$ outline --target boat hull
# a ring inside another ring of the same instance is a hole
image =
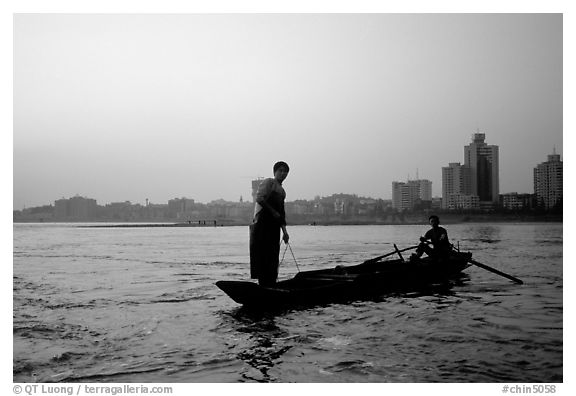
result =
[[[278,282],[272,287],[262,287],[254,282],[242,281],[219,281],[215,284],[237,303],[247,306],[260,307],[295,305],[306,305],[346,301],[398,291],[417,290],[436,283],[445,282],[461,272],[469,266],[470,253],[455,253],[451,258],[443,261],[434,261],[428,258],[407,262],[400,259],[371,263],[365,263],[353,266],[337,266],[333,268],[318,270],[299,272],[294,278]]]

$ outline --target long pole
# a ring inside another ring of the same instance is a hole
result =
[[[419,246],[417,245],[415,246],[414,246],[406,248],[400,250],[396,250],[387,254],[370,259],[362,263],[363,264],[367,264],[376,262],[382,259],[383,258],[402,252],[410,250],[415,249]]]

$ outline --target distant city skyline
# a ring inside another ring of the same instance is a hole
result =
[[[251,199],[250,180],[271,176],[273,163],[281,159],[289,163],[292,171],[285,183],[289,201],[341,193],[391,200],[391,182],[417,178],[432,180],[432,196],[442,196],[442,168],[453,162],[463,162],[463,147],[479,129],[500,151],[500,193],[533,193],[533,169],[554,151],[563,157],[562,115],[562,14],[84,14],[16,14],[14,20],[14,64],[13,209],[39,206],[78,194],[104,202],[165,202],[174,197],[187,197],[199,201]]]
[[[408,186],[413,182],[426,183],[425,193],[425,197],[421,196],[422,200],[427,197],[434,198],[445,198],[443,193],[436,195],[431,193],[433,184],[429,179],[419,177],[418,169],[414,178],[407,177],[406,181],[395,180],[391,182],[390,197],[377,197],[359,194],[352,191],[346,191],[332,192],[324,195],[318,194],[313,194],[307,198],[295,198],[291,201],[304,200],[312,200],[316,197],[326,197],[339,194],[345,194],[361,196],[374,199],[380,199],[393,202],[393,206],[398,205],[394,203],[395,198],[394,195],[398,184]],[[142,201],[139,200],[119,199],[106,202],[104,204],[127,202],[134,204],[139,204],[148,205],[148,203],[155,204],[162,204],[170,200],[184,198],[193,200],[199,203],[208,203],[220,200],[232,202],[237,202],[241,200],[245,202],[253,200],[255,183],[259,179],[265,179],[262,177],[258,177],[251,180],[251,190],[249,195],[240,194],[237,199],[225,199],[221,197],[214,198],[207,201],[201,201],[192,196],[171,196],[164,202],[151,202],[149,198],[146,198]],[[442,175],[441,192],[445,187],[446,170],[454,171],[454,168],[458,169],[464,166],[457,162],[452,162],[441,168]],[[532,190],[528,191],[510,191],[506,190],[503,194],[515,193],[524,194],[536,194],[534,182],[534,170],[542,166],[543,160],[536,164],[531,168],[532,176]],[[82,194],[77,193],[68,197],[63,197],[55,198],[49,202],[36,205],[25,205],[21,208],[14,207],[14,210],[20,210],[29,207],[38,207],[51,204],[60,199],[66,199],[75,197],[92,198]],[[555,147],[551,154],[547,154],[547,162],[553,157],[558,161],[562,161],[560,154],[556,153]],[[469,186],[470,191],[461,191],[467,195],[472,193],[472,187]],[[469,145],[464,147],[465,153],[469,151]],[[477,131],[472,137],[473,141],[479,132]],[[420,195],[420,189],[417,195]],[[499,201],[496,198],[494,202]],[[455,176],[447,176],[452,178]]]
[[[436,195],[432,195],[431,190],[432,181],[422,178],[407,179],[406,182],[396,181],[392,182],[390,198],[377,197],[364,195],[353,192],[333,192],[325,195],[313,194],[314,198],[296,198],[288,201],[308,200],[311,201],[317,197],[324,198],[341,194],[388,201],[397,209],[402,209],[401,205],[395,204],[395,189],[398,188],[408,187],[416,181],[418,185],[417,198],[424,200],[431,200],[439,198],[445,198],[444,194]],[[208,201],[201,201],[189,196],[172,196],[164,202],[151,202],[147,197],[144,202],[138,201],[133,201],[126,199],[120,199],[102,203],[105,205],[109,204],[129,202],[132,204],[141,204],[145,206],[149,204],[165,204],[170,201],[183,199],[197,202],[203,204],[220,201],[235,202],[253,202],[255,191],[258,181],[265,178],[259,177],[251,181],[251,193],[249,196],[241,195],[236,199],[213,198]],[[561,156],[553,149],[553,153],[548,155],[546,161],[542,161],[532,168],[533,183],[531,191],[508,191],[499,195],[507,195],[511,193],[526,194],[538,194],[534,173],[544,165],[551,161],[562,162]],[[442,168],[442,184],[445,184],[446,172],[448,169],[451,173],[465,166],[458,163],[451,163],[447,166]],[[89,199],[94,199],[82,194],[76,194],[72,196],[56,198],[50,202],[38,205],[27,207],[38,207],[52,204],[59,200],[66,200],[78,197]],[[464,195],[471,194],[472,190],[471,186],[468,186],[469,191],[464,191],[456,190],[458,194],[463,193]],[[559,179],[554,182],[562,184],[562,174]],[[468,175],[468,178],[464,177],[463,180],[469,179],[469,185],[471,179]],[[447,194],[451,194],[456,191],[449,190]],[[455,178],[452,174],[448,178]],[[407,206],[413,206],[413,201],[412,203]],[[20,210],[15,207],[14,210]],[[22,209],[26,209],[25,205]]]
[[[404,181],[397,180],[391,181],[390,197],[379,197],[364,195],[351,191],[346,191],[332,192],[324,195],[318,194],[312,194],[305,198],[295,198],[291,201],[301,200],[312,200],[316,197],[325,197],[338,194],[345,194],[361,196],[368,198],[379,199],[394,202],[394,198],[395,184],[409,184],[414,181],[425,182],[430,182],[431,186],[428,189],[433,186],[435,191],[439,188],[433,184],[429,179],[425,178],[419,177],[419,171],[416,169],[416,176],[412,177],[408,176]],[[226,199],[220,196],[204,201],[197,200],[192,196],[169,196],[166,202],[173,199],[185,198],[194,200],[200,203],[208,203],[220,200],[232,202],[245,201],[249,201],[253,200],[254,188],[254,182],[258,179],[264,179],[264,177],[259,176],[251,181],[251,190],[250,194],[240,194],[237,199]],[[93,198],[80,193],[77,193],[68,197],[58,197],[49,202],[35,205],[28,205],[24,204],[22,208],[12,208],[15,210],[25,209],[27,207],[37,207],[51,204],[60,199],[66,199],[76,197]],[[509,191],[505,189],[504,194],[512,193],[529,194],[535,194],[534,177],[533,171],[541,165],[544,160],[536,164],[531,168],[532,184],[532,190],[528,191]],[[120,199],[105,202],[105,204],[123,202],[130,202],[133,204],[145,204],[152,203],[159,204],[164,202],[151,202],[149,198],[145,198],[141,200]],[[442,175],[440,186],[440,190],[444,181],[444,171],[457,163],[452,162],[441,169]],[[557,158],[558,162],[562,160],[560,154],[557,154],[554,147],[552,153],[547,155],[548,162],[551,157]],[[428,193],[432,198],[444,198],[444,193],[432,194],[430,190]],[[478,133],[478,129],[474,135],[473,133],[472,139]],[[466,146],[464,151],[468,151],[468,146]]]

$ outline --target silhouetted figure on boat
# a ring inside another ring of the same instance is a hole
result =
[[[449,241],[448,234],[445,228],[439,226],[440,222],[439,217],[435,215],[429,216],[429,222],[432,228],[426,232],[424,236],[419,238],[421,242],[419,245],[415,253],[411,256],[411,259],[416,259],[421,257],[423,253],[425,253],[432,258],[437,259],[447,258],[452,250],[452,246]]]
[[[270,286],[276,283],[278,274],[280,243],[280,229],[283,233],[282,240],[288,244],[289,238],[286,226],[284,202],[286,195],[282,183],[288,175],[289,167],[285,162],[279,161],[273,167],[274,177],[263,180],[258,188],[255,199],[255,210],[253,222],[250,226],[250,262],[251,278],[258,279],[260,286]]]

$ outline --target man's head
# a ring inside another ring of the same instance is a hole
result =
[[[276,162],[273,167],[273,173],[276,173],[277,170],[282,167],[288,172],[289,171],[289,167],[287,163],[283,161],[278,161],[280,162]]]
[[[431,215],[429,218],[429,222],[432,226],[433,227],[437,227],[440,223],[439,217],[435,215]]]
[[[281,183],[285,180],[287,176],[289,171],[289,167],[287,163],[282,161],[278,161],[280,162],[275,163],[273,167],[274,177]]]

